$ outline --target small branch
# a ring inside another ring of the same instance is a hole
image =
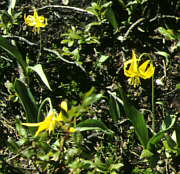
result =
[[[36,9],[39,10],[40,10],[48,8],[60,8],[73,10],[79,12],[86,13],[90,15],[95,15],[93,13],[89,12],[86,10],[79,8],[70,6],[56,5],[49,5]]]
[[[58,51],[51,49],[43,47],[42,46],[42,50],[49,52],[55,55],[61,60],[66,63],[71,64],[73,64],[80,68],[82,71],[86,73],[85,69],[79,64],[76,62],[70,61],[65,59],[60,55]],[[38,46],[38,44],[31,42],[28,40],[22,37],[18,36],[13,36],[3,35],[2,37],[6,38],[17,39],[20,41],[24,42],[31,46]]]
[[[54,54],[63,61],[70,64],[75,64],[75,62],[72,62],[65,59],[60,55],[58,51],[47,48],[43,47],[43,50]]]
[[[180,19],[180,17],[168,15],[161,15],[163,16],[159,15],[157,16],[156,16],[148,21],[151,22],[152,22],[156,20],[156,19],[163,18],[170,18],[178,20]]]
[[[123,40],[126,40],[129,34],[135,26],[142,22],[144,19],[145,21],[145,18],[141,18],[139,19],[129,27],[129,28],[125,34],[123,38]]]
[[[20,41],[22,41],[26,43],[31,46],[37,46],[38,44],[31,42],[24,38],[19,36],[14,36],[6,35],[1,36],[5,38],[18,39]]]

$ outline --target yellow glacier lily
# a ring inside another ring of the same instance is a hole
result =
[[[61,121],[66,122],[67,118],[64,116],[63,112],[67,112],[68,110],[68,106],[66,101],[62,101],[60,105],[60,108],[64,110],[63,111],[59,113],[58,118],[57,116],[57,121]]]
[[[32,15],[28,15],[27,18],[25,14],[24,18],[25,22],[28,26],[32,26],[33,28],[33,32],[38,33],[40,32],[40,28],[43,27],[45,27],[47,24],[47,19],[43,17],[45,16],[38,16],[37,10],[34,8],[34,13],[33,17]]]
[[[65,132],[73,133],[77,130],[75,128],[70,126],[71,122],[71,120],[66,117],[64,112],[67,112],[68,110],[67,102],[66,101],[62,101],[61,104],[61,108],[65,111],[61,111],[57,117],[57,114],[52,108],[49,112],[47,116],[44,120],[44,121],[37,123],[22,123],[22,125],[30,127],[39,127],[35,134],[35,136],[38,136],[40,132],[44,131],[44,130],[49,132],[49,135],[55,129],[58,124]]]
[[[51,110],[50,110],[47,116],[44,120],[44,121],[37,123],[22,123],[22,125],[32,127],[39,127],[37,131],[36,132],[35,136],[38,136],[40,132],[42,132],[44,130],[49,132],[50,135],[51,131],[54,131],[56,125],[56,121],[55,112]]]
[[[140,78],[147,79],[152,77],[154,73],[155,69],[155,68],[151,62],[150,60],[147,60],[139,66],[138,65],[139,58],[138,60],[137,58],[134,50],[132,50],[132,59],[125,62],[124,65],[124,72],[125,76],[130,77],[128,80],[129,84],[134,86],[135,87],[140,85],[141,84],[140,79]]]
[[[67,116],[64,115],[68,112],[68,106],[66,101],[62,101],[60,105],[61,109],[62,109],[64,110],[60,112],[57,118],[57,120],[63,130],[66,132],[72,133],[76,131],[77,130],[73,127],[70,127],[70,124],[71,120],[72,119],[68,118],[68,114]],[[66,113],[64,113],[65,111]]]

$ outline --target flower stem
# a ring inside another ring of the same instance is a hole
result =
[[[152,129],[154,133],[156,128],[155,121],[156,123],[155,112],[155,106],[154,93],[154,74],[152,77],[152,100],[151,98],[152,102]]]
[[[39,34],[40,38],[40,46],[38,55],[37,60],[37,64],[38,64],[41,56],[42,48],[42,41],[41,30]]]

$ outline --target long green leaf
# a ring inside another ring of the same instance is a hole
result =
[[[129,102],[122,88],[123,87],[119,87],[120,91],[121,97],[124,103],[124,109],[126,114],[132,123],[135,128],[135,130],[139,140],[143,146],[145,149],[146,147],[149,139],[148,135],[148,131],[145,120],[144,121],[144,117],[143,114],[139,111],[132,105]]]
[[[107,134],[113,134],[113,131],[112,131],[106,127],[106,126],[102,121],[94,119],[88,119],[90,120],[86,120],[81,122],[77,125],[77,130],[81,131],[94,130],[98,130],[102,131]]]
[[[119,120],[121,114],[119,104],[115,98],[111,95],[110,94],[109,105],[109,112],[111,116],[113,121],[116,122]]]
[[[166,132],[174,126],[176,119],[176,117],[171,117],[173,118],[168,117],[168,122],[167,120],[166,122],[167,118],[166,120],[165,119],[162,125],[162,129],[157,133],[150,138],[147,145],[147,149],[151,151],[156,144],[159,143],[160,140],[164,137],[165,133]]]
[[[39,76],[43,82],[48,88],[50,90],[52,90],[50,86],[46,76],[44,72],[41,64],[38,64],[34,66],[28,66],[28,68],[36,72]]]
[[[106,17],[109,21],[115,30],[116,32],[118,29],[118,22],[116,18],[115,14],[112,8],[110,6],[106,13]]]
[[[37,120],[38,111],[38,107],[32,94],[30,90],[24,83],[17,79],[14,84],[14,86],[15,90],[19,97],[22,103],[24,109],[26,113],[27,118],[27,122],[36,122]]]
[[[27,65],[25,61],[24,61],[22,56],[18,49],[16,49],[18,48],[14,46],[9,43],[7,39],[6,39],[1,36],[0,37],[0,47],[10,54],[11,55],[16,58],[17,62],[21,65],[24,72],[25,73],[26,73],[26,69]]]

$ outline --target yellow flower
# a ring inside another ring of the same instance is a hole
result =
[[[135,87],[139,85],[140,85],[141,81],[140,83],[140,78],[147,79],[152,77],[154,73],[155,69],[155,68],[151,62],[150,60],[145,61],[145,62],[138,67],[138,63],[139,59],[136,58],[136,55],[134,50],[132,50],[132,59],[125,62],[124,65],[124,73],[127,77],[131,77],[128,80],[129,84],[134,86]]]
[[[38,14],[35,8],[34,9],[34,13],[33,17],[32,15],[28,15],[27,18],[25,14],[24,18],[25,22],[28,26],[32,26],[33,28],[33,32],[37,33],[35,32],[39,33],[41,27],[45,27],[47,24],[47,19],[43,17],[45,16],[38,16]]]
[[[64,115],[67,113],[63,113],[68,111],[68,106],[66,101],[62,101],[60,106],[62,110],[63,109],[64,110],[60,112],[57,118],[57,121],[61,121],[66,122],[67,120],[66,116]]]
[[[44,121],[37,123],[22,123],[22,125],[32,127],[39,127],[37,131],[36,132],[35,136],[40,135],[38,134],[44,130],[48,131],[50,135],[51,131],[54,131],[56,125],[56,121],[55,112],[54,112],[51,110],[50,110],[47,116]]]
[[[64,115],[68,112],[68,106],[66,101],[62,101],[60,105],[60,106],[63,111],[60,112],[56,120],[57,120],[63,130],[66,132],[72,133],[75,132],[75,128],[74,127],[70,127],[71,120],[72,119],[68,118],[68,115]]]
[[[22,125],[32,127],[39,127],[37,131],[36,132],[35,136],[39,135],[40,132],[44,131],[44,130],[49,132],[49,135],[55,129],[56,125],[58,125],[66,132],[72,133],[75,132],[75,128],[73,127],[71,127],[71,120],[66,117],[65,112],[69,111],[68,110],[67,102],[66,101],[62,101],[64,102],[61,102],[61,108],[64,110],[60,112],[58,116],[57,116],[56,112],[51,109],[48,114],[44,121],[37,123],[22,123]]]

